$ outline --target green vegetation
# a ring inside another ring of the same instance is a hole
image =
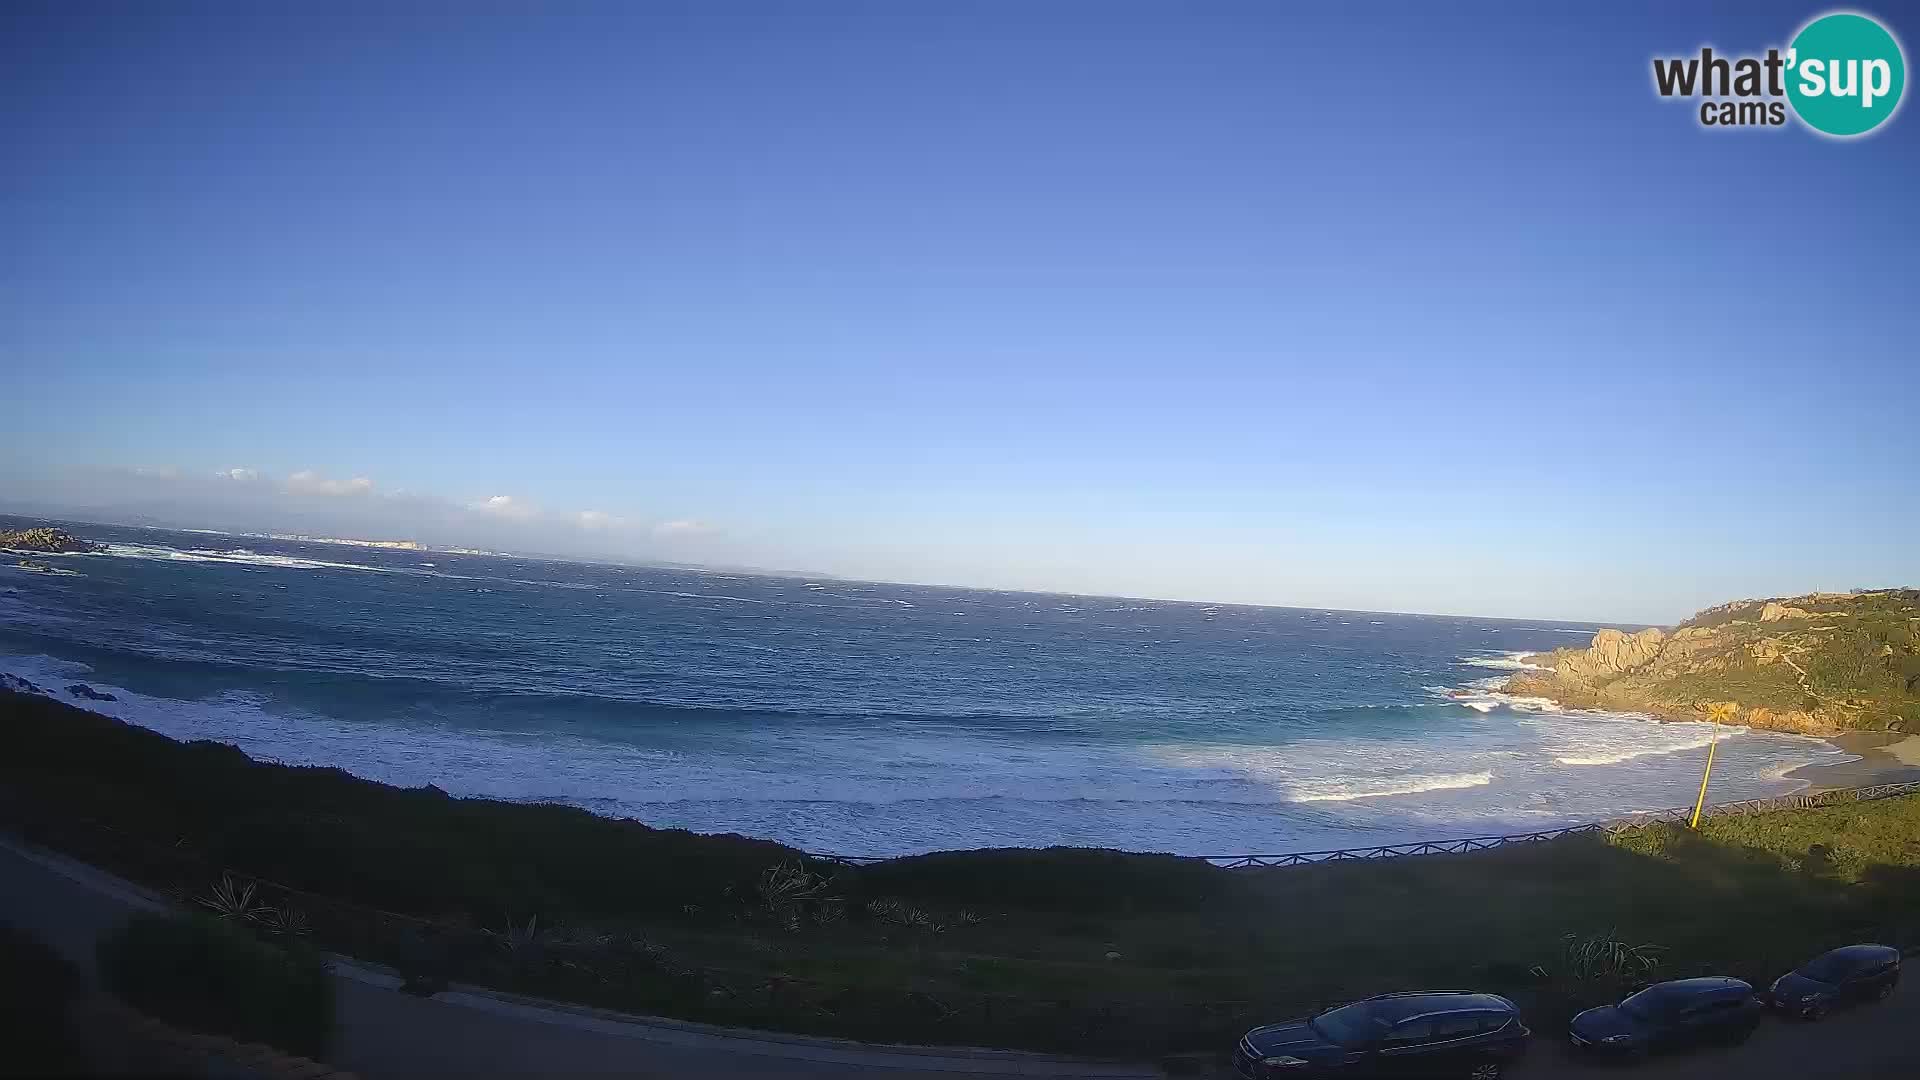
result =
[[[1238,898],[1240,877],[1203,861],[1163,854],[1139,854],[1093,849],[1055,848],[954,851],[894,859],[862,868],[856,878],[867,893],[955,904],[1016,906],[1036,912],[1140,912],[1185,910]]]
[[[185,744],[41,697],[0,695],[0,814],[33,839],[167,889],[200,908],[259,925],[292,908],[319,945],[400,968],[421,994],[458,980],[644,1013],[889,1041],[1029,1047],[1125,1057],[1224,1046],[1244,1027],[1354,996],[1414,987],[1471,985],[1510,994],[1548,1031],[1574,1008],[1613,999],[1632,980],[1720,971],[1764,981],[1828,946],[1858,939],[1920,945],[1920,797],[1708,821],[1698,834],[1667,825],[1461,854],[1233,872],[1193,859],[1070,849],[941,853],[847,870],[768,842],[654,829],[562,807],[507,804],[384,787],[334,770],[258,764],[228,746]],[[245,874],[270,879],[247,895]]]
[[[1537,660],[1553,671],[1517,675],[1507,687],[1514,692],[1545,695],[1570,704],[1642,710],[1664,715],[1698,716],[1713,702],[1732,702],[1740,707],[1739,722],[1756,726],[1820,733],[1854,730],[1920,731],[1920,590],[1895,589],[1736,602],[1702,611],[1669,634],[1650,630],[1630,637],[1604,630],[1587,649],[1562,649]]]
[[[185,918],[142,915],[99,942],[98,959],[103,982],[110,992],[144,1013],[187,1030],[265,1044],[312,1058],[323,1057],[333,1026],[333,986],[318,953],[303,944],[274,944],[262,940],[234,921],[204,915]]]

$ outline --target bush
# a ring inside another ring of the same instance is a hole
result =
[[[332,981],[318,953],[302,945],[277,946],[261,941],[235,925],[207,917],[166,917],[142,915],[102,939],[97,953],[105,987],[130,1005],[158,1019],[192,1031],[263,1043],[303,1056],[321,1058],[333,1027],[334,1005]]]
[[[290,886],[414,915],[492,920],[502,911],[537,912],[549,919],[674,914],[690,903],[710,908],[723,896],[750,896],[767,866],[805,859],[793,847],[737,836],[710,836],[601,817],[579,808],[448,797],[435,789],[402,789],[360,779],[338,769],[288,766],[253,761],[233,747],[208,742],[182,743],[114,719],[38,696],[0,692],[0,722],[10,753],[0,756],[0,800],[13,795],[45,817],[95,821],[166,846],[189,836],[216,867],[237,869]]]
[[[66,960],[42,941],[10,925],[0,924],[0,1011],[11,1033],[0,1055],[0,1076],[77,1075],[83,1063],[71,1025],[69,1009],[82,984],[79,975]]]
[[[860,868],[853,876],[854,885],[866,896],[899,896],[948,903],[1047,911],[1167,911],[1196,910],[1238,897],[1243,879],[1204,860],[1165,854],[1142,854],[1100,849],[1056,847],[1043,849],[992,849],[946,852],[894,859]]]

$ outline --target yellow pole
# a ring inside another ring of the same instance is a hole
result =
[[[1690,828],[1697,830],[1707,791],[1716,750],[1718,730],[1722,717],[1732,711],[1725,704],[1714,704],[1709,710],[1713,725],[1706,765],[1690,823]]]

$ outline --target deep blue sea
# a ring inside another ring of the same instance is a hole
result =
[[[1523,652],[1586,642],[1592,625],[997,592],[377,549],[146,529],[72,524],[74,533],[110,545],[108,554],[34,557],[57,573],[0,568],[0,668],[62,694],[76,681],[120,699],[90,706],[178,738],[214,738],[284,762],[333,764],[378,781],[509,799],[560,801],[653,824],[769,837],[823,852],[886,854],[974,846],[1075,844],[1200,854],[1270,853],[1543,828],[1692,802],[1708,730],[1507,697],[1492,689]],[[1715,800],[1782,794],[1805,785],[1784,775],[1797,765],[1846,759],[1817,739],[1733,729],[1715,765]]]

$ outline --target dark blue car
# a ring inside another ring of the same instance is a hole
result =
[[[1818,1020],[1835,1006],[1864,1001],[1882,1000],[1893,993],[1900,976],[1901,958],[1898,950],[1883,945],[1861,944],[1834,949],[1776,980],[1770,988],[1769,1001],[1777,1010],[1809,1020]]]
[[[1729,977],[1702,977],[1664,982],[1647,987],[1616,1004],[1587,1010],[1574,1017],[1569,1028],[1574,1047],[1598,1054],[1627,1057],[1704,1044],[1744,1042],[1758,1024],[1765,1008],[1747,982]]]
[[[1501,996],[1461,991],[1432,991],[1383,995],[1344,1005],[1307,1019],[1264,1026],[1248,1032],[1236,1048],[1233,1065],[1240,1076],[1252,1080],[1303,1077],[1444,1077],[1495,1080],[1524,1049],[1530,1035],[1512,1002]]]

